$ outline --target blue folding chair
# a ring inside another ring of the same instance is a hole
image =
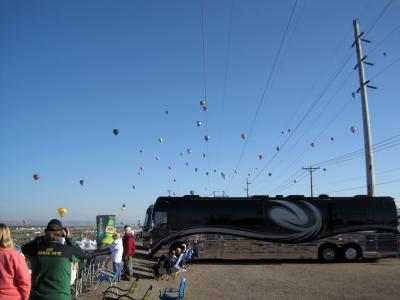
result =
[[[165,300],[183,300],[184,298],[184,294],[186,278],[184,277],[182,277],[179,289],[175,288],[166,288],[163,293],[162,295],[160,291],[160,299]]]
[[[110,283],[110,287],[114,287],[116,283],[120,281],[121,273],[123,267],[123,263],[121,263],[117,268],[116,272],[114,273],[109,272],[106,270],[99,270],[99,273],[97,278],[98,284],[99,286],[102,282],[106,282]]]

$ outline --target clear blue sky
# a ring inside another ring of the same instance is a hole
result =
[[[309,194],[309,179],[301,169],[363,148],[362,121],[360,96],[351,97],[358,84],[358,73],[353,70],[356,60],[353,48],[353,18],[359,18],[361,29],[373,43],[363,45],[364,52],[375,66],[366,66],[366,76],[378,90],[368,90],[373,143],[378,143],[399,134],[398,118],[400,110],[398,86],[400,71],[400,1],[319,1],[313,0],[259,1],[9,1],[0,1],[0,167],[0,220],[46,220],[55,217],[58,206],[70,209],[64,221],[94,220],[96,214],[116,214],[119,220],[133,223],[144,217],[145,209],[159,196],[168,194],[168,190],[183,196],[191,191],[204,196],[223,190],[231,196],[244,195],[246,177],[251,182],[249,194]],[[366,193],[364,155],[354,159],[333,161],[314,173],[315,192],[341,196]],[[377,194],[399,198],[400,161],[397,137],[375,154]],[[201,99],[206,99],[207,113],[198,105]],[[36,173],[41,177],[37,182],[31,177]],[[113,128],[121,130],[118,136],[113,135]],[[127,206],[126,212],[119,211],[123,203]],[[353,126],[358,130],[353,134],[349,128]],[[204,135],[211,136],[207,143]]]

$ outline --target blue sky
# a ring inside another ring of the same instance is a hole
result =
[[[398,156],[399,127],[396,122],[400,111],[398,85],[400,66],[400,1],[355,1],[239,1],[216,1],[0,1],[0,137],[0,220],[46,220],[55,217],[58,206],[69,208],[64,222],[76,220],[95,220],[95,214],[116,214],[119,221],[132,222],[143,219],[146,208],[159,196],[174,192],[183,196],[191,191],[204,196],[224,191],[231,196],[244,195],[246,177],[250,182],[250,194],[309,194],[309,179],[301,169],[312,164],[322,168],[314,173],[315,194],[325,193],[335,196],[349,196],[366,193],[365,164],[363,154],[349,160],[335,160],[330,164],[317,164],[363,148],[361,96],[351,97],[358,84],[355,53],[351,46],[354,38],[352,20],[359,17],[361,30],[372,43],[363,45],[363,51],[375,65],[366,67],[366,76],[378,90],[368,90],[373,143],[379,143],[393,137],[375,153],[377,194],[399,198],[400,163]],[[206,102],[207,114],[198,104],[203,98]],[[40,180],[33,181],[32,174],[40,174]],[[112,134],[114,127],[120,130],[118,137]],[[358,130],[353,134],[349,128],[353,126]],[[121,213],[122,203],[128,207]],[[211,136],[207,143],[204,139],[205,135]]]

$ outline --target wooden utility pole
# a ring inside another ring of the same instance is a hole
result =
[[[307,168],[305,167],[301,168],[309,172],[310,174],[310,183],[311,197],[313,197],[313,180],[312,173],[317,170],[321,168],[319,167],[311,167],[311,166]]]
[[[368,104],[367,87],[371,88],[376,89],[376,87],[369,85],[369,79],[367,82],[365,79],[364,64],[374,65],[365,61],[368,56],[363,56],[361,46],[361,41],[369,43],[371,42],[367,40],[360,37],[362,37],[364,33],[359,33],[359,28],[358,21],[356,18],[353,22],[355,39],[353,46],[355,46],[357,54],[357,64],[354,69],[358,68],[360,88],[356,92],[361,92],[362,108],[363,121],[364,135],[364,144],[365,158],[366,168],[367,188],[367,192],[368,196],[375,196],[375,187],[374,166],[372,148],[372,140],[371,136],[369,115]]]
[[[246,188],[243,189],[247,192],[246,193],[247,199],[249,196],[249,185],[251,184],[248,180],[248,178],[246,178]]]

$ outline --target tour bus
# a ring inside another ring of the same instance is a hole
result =
[[[398,255],[398,224],[396,207],[393,198],[360,196],[348,197],[330,197],[326,194],[315,197],[307,197],[299,195],[268,197],[270,196],[254,196],[249,198],[237,197],[201,197],[194,195],[179,197],[159,197],[153,206],[149,207],[146,214],[148,239],[150,246],[149,253],[153,256],[159,256],[168,252],[170,246],[178,241],[185,241],[197,250],[199,259],[315,259],[330,262],[340,259],[353,261],[363,258],[375,258]]]

